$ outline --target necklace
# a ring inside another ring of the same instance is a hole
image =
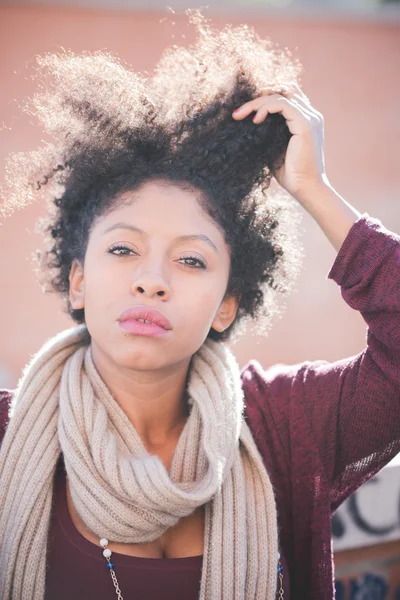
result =
[[[109,570],[118,599],[119,600],[123,600],[123,598],[117,579],[114,569],[114,564],[111,560],[112,551],[108,547],[109,541],[105,538],[101,538],[99,543],[103,550],[103,555],[106,560],[106,568]],[[278,551],[278,566],[277,570],[279,583],[278,596],[279,600],[282,600],[284,597],[283,582],[283,568],[280,559],[280,555]]]

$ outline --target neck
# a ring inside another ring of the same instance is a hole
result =
[[[190,360],[168,368],[155,371],[135,371],[131,369],[122,369],[107,361],[92,345],[92,351],[93,361],[97,370],[113,396],[128,417],[140,436],[147,450],[155,451],[174,440],[178,439],[189,414],[186,393],[186,385]]]

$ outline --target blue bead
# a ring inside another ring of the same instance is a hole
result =
[[[109,570],[113,569],[114,565],[114,563],[110,562],[108,562],[107,565],[106,565]]]
[[[283,572],[283,568],[282,565],[279,565],[278,568],[278,573],[282,573]]]

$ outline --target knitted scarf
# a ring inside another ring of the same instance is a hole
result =
[[[225,345],[208,339],[192,359],[188,383],[190,414],[178,441],[169,472],[158,457],[147,452],[137,432],[100,377],[92,361],[91,348],[85,327],[78,327],[61,333],[47,342],[25,369],[12,403],[10,420],[0,451],[0,600],[43,600],[45,591],[47,541],[52,507],[53,483],[57,461],[62,451],[69,480],[73,503],[86,526],[99,536],[119,543],[139,543],[153,541],[197,507],[205,504],[205,535],[200,600],[274,600],[276,591],[278,542],[276,508],[272,486],[243,415],[243,396],[238,365],[233,355]]]

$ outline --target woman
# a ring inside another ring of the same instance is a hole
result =
[[[330,520],[337,506],[400,451],[400,338],[398,280],[400,239],[366,214],[361,215],[333,189],[324,171],[322,118],[298,87],[299,66],[245,27],[214,32],[197,15],[199,42],[189,49],[171,48],[163,57],[152,80],[133,74],[116,59],[104,53],[76,56],[68,52],[39,59],[39,66],[51,74],[50,82],[34,97],[33,108],[55,141],[30,155],[11,157],[9,198],[23,204],[42,194],[51,200],[45,230],[48,247],[40,262],[49,282],[65,298],[67,310],[78,326],[49,340],[28,365],[14,394],[4,390],[1,396],[3,439],[0,454],[1,599],[126,598],[222,599],[334,598]],[[321,361],[263,369],[255,360],[241,371],[224,342],[250,319],[265,330],[277,295],[288,290],[299,265],[293,206],[276,192],[267,191],[272,176],[316,220],[338,253],[328,277],[340,284],[345,301],[363,315],[369,327],[367,348],[357,356],[331,364]]]

